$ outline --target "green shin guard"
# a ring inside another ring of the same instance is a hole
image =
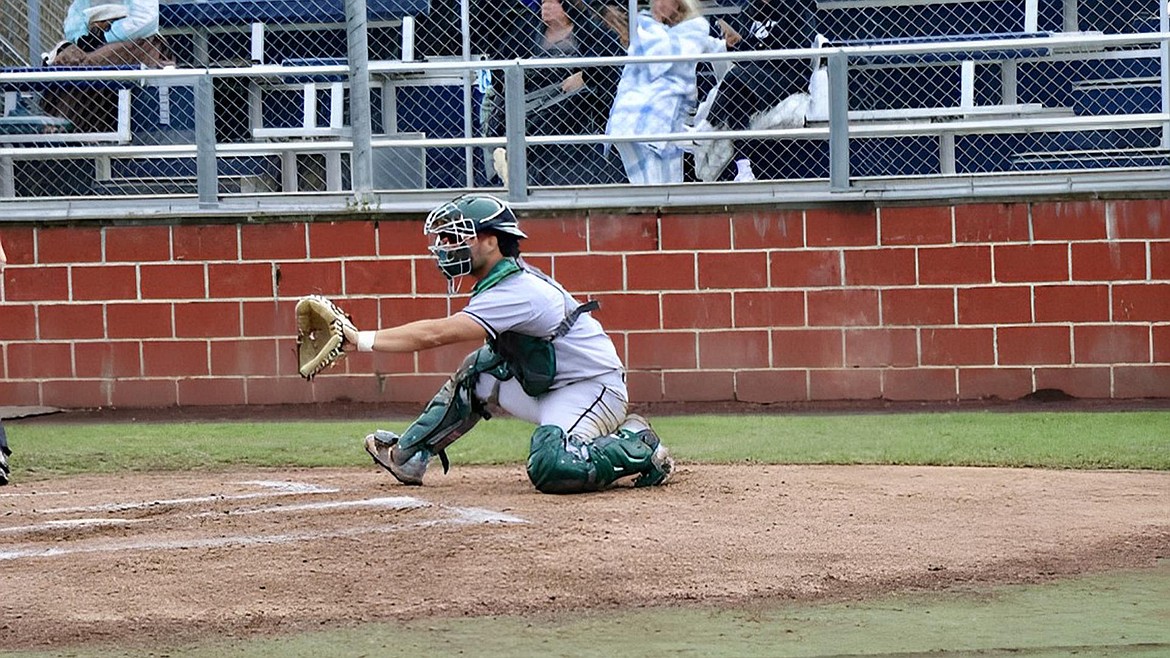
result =
[[[651,458],[655,450],[640,438],[639,434],[624,430],[589,441],[582,441],[574,437],[567,437],[558,426],[546,425],[538,427],[532,436],[527,471],[532,484],[542,493],[567,494],[601,490],[609,486],[618,479],[629,475],[649,473],[655,468]]]
[[[490,415],[481,401],[475,398],[474,391],[479,375],[486,373],[499,379],[507,379],[508,373],[501,368],[503,361],[489,347],[485,346],[468,355],[460,367],[431,400],[420,415],[395,442],[394,460],[399,466],[424,451],[429,455],[438,454],[442,460],[445,473],[449,467],[444,449],[474,427],[480,419],[488,419]]]
[[[588,459],[588,452],[578,445],[571,453],[565,434],[560,427],[552,425],[538,426],[531,437],[530,452],[527,464],[527,472],[531,481],[538,491],[545,493],[575,493],[596,490],[596,469]]]
[[[417,419],[410,425],[399,439],[397,445],[402,452],[412,454],[421,449],[428,449],[432,452],[438,452],[468,431],[478,422],[480,416],[472,411],[470,400],[459,388],[454,380],[449,380],[431,400]]]
[[[646,473],[653,469],[651,458],[655,449],[643,441],[640,435],[626,430],[620,430],[612,434],[594,439],[591,451],[598,470],[598,479],[606,479],[606,486],[616,480],[629,475]]]

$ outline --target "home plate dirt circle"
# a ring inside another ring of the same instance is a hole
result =
[[[32,513],[47,520],[26,525],[0,528],[0,534],[26,538],[26,543],[0,549],[0,562],[22,558],[62,556],[83,553],[177,550],[205,547],[275,544],[393,532],[445,524],[494,523],[524,523],[519,517],[486,509],[437,505],[413,496],[347,497],[342,489],[292,481],[250,480],[223,483],[217,493],[165,499],[126,500],[77,506],[34,508]],[[270,514],[294,518],[295,530],[279,532],[228,532],[237,526],[233,517]],[[373,524],[352,525],[340,511],[363,508],[382,511],[385,520]],[[206,522],[191,526],[191,519],[202,519]]]
[[[522,467],[455,467],[450,474],[430,473],[425,487],[403,487],[379,469],[295,469],[70,477],[15,484],[0,490],[0,628],[5,650],[114,642],[176,643],[216,634],[259,634],[345,626],[367,621],[446,616],[513,614],[674,604],[724,605],[780,599],[816,600],[871,597],[896,591],[1035,581],[1111,568],[1150,566],[1170,552],[1170,473],[1148,472],[853,466],[682,465],[670,486],[552,497],[534,492]]]

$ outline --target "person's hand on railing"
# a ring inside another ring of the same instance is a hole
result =
[[[716,20],[728,49],[732,49],[742,41],[743,37],[725,20],[721,18]]]
[[[562,83],[561,90],[566,93],[571,93],[581,89],[585,86],[583,72],[579,71],[566,78]]]

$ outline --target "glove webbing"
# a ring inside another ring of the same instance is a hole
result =
[[[340,357],[344,355],[344,340],[341,340],[335,347],[328,351],[313,370],[305,378],[311,380],[314,376],[335,363]],[[339,317],[334,319],[330,322],[331,331],[338,335],[343,336],[344,321]]]

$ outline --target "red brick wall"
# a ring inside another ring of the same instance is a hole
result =
[[[754,402],[857,399],[932,400],[1015,398],[1046,388],[1085,398],[1170,397],[1170,218],[1170,200],[1073,201],[918,207],[833,207],[802,210],[739,209],[734,211],[625,216],[594,213],[525,216],[530,261],[558,278],[577,294],[601,299],[601,318],[629,366],[632,397],[639,401],[740,400]],[[73,407],[299,403],[340,399],[424,402],[472,346],[461,345],[418,355],[353,355],[309,385],[296,376],[292,310],[296,297],[317,292],[338,300],[364,329],[445,314],[463,303],[446,299],[444,282],[426,251],[419,220],[388,218],[378,221],[83,227],[1,227],[0,234],[10,259],[0,289],[0,404]]]

